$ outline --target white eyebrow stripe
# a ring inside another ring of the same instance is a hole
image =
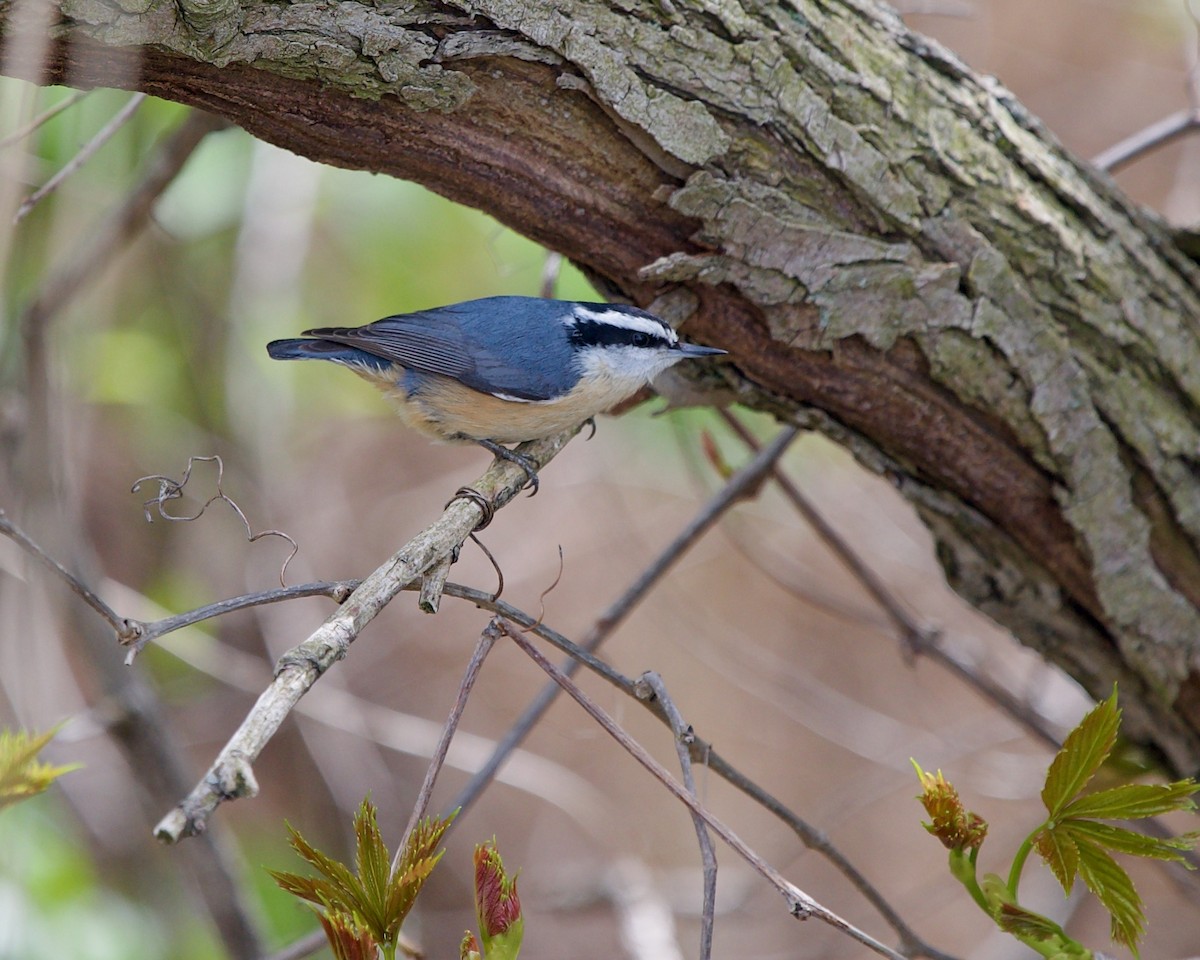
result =
[[[663,338],[673,345],[677,340],[677,335],[670,327],[655,319],[615,310],[605,310],[597,313],[581,306],[575,306],[572,312],[563,321],[569,326],[579,319],[608,324],[635,331],[646,333],[657,338]]]

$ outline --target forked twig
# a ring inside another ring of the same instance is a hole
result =
[[[784,877],[703,806],[601,708],[585,695],[577,685],[539,652],[519,629],[510,629],[502,619],[498,628],[515,643],[557,684],[565,691],[614,739],[681,802],[696,815],[784,897],[791,915],[800,920],[815,917],[843,932],[888,960],[906,960],[902,955],[859,929],[820,903]]]
[[[1200,14],[1192,3],[1183,3],[1191,22],[1191,36],[1184,49],[1188,65],[1187,88],[1189,107],[1152,123],[1108,148],[1093,158],[1092,163],[1101,170],[1112,172],[1157,148],[1200,128]]]

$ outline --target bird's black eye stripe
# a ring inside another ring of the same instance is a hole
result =
[[[577,319],[571,326],[569,337],[576,346],[606,346],[669,347],[671,342],[666,335],[658,336],[644,331],[586,319]]]

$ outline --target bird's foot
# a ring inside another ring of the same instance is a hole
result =
[[[527,484],[531,489],[530,496],[536,495],[539,488],[539,481],[535,466],[531,459],[490,440],[482,439],[476,439],[476,443],[488,450],[498,459],[506,460],[520,466],[528,478]]]

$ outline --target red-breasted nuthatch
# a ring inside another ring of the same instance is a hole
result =
[[[357,328],[321,328],[303,332],[308,339],[277,340],[266,345],[274,359],[322,359],[342,364],[382,389],[397,404],[401,416],[410,425],[443,440],[477,442],[498,457],[517,462],[525,469],[536,492],[537,477],[527,459],[499,445],[545,438],[579,425],[630,397],[662,371],[683,359],[724,354],[723,350],[681,342],[669,324],[642,309],[616,304],[574,302],[515,296],[499,296],[393,316]]]

